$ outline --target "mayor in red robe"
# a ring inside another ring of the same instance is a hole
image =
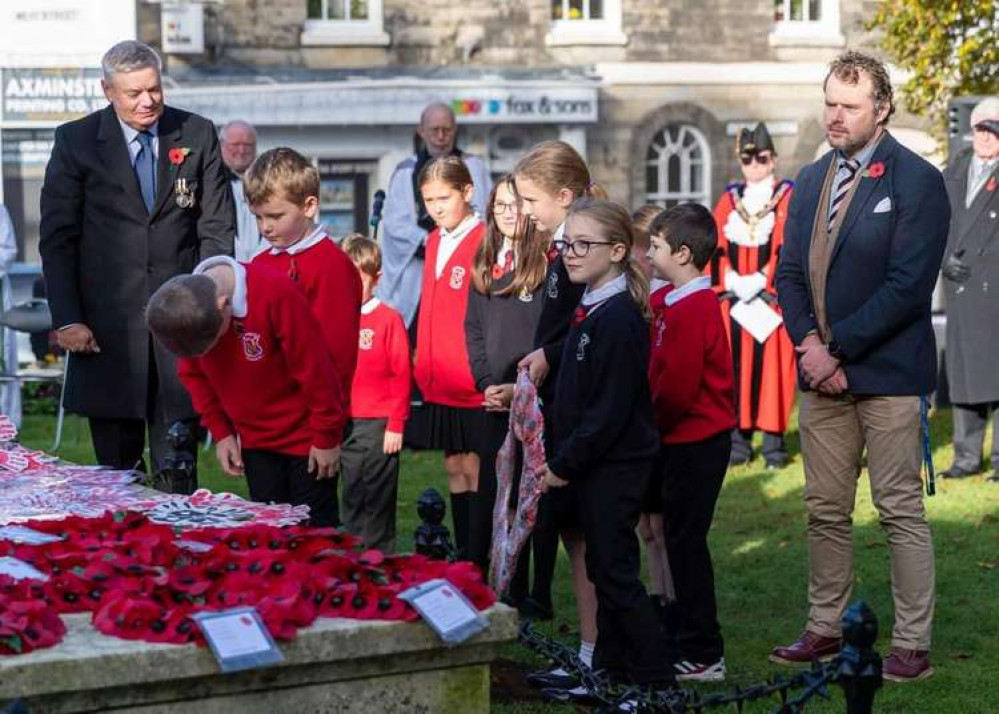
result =
[[[754,130],[742,129],[737,136],[736,147],[744,180],[728,186],[713,211],[718,231],[718,251],[710,266],[713,285],[720,298],[733,352],[736,389],[737,428],[733,431],[731,464],[749,463],[753,456],[751,443],[754,430],[763,432],[762,454],[767,468],[781,468],[789,462],[784,438],[793,406],[796,383],[794,350],[780,317],[774,282],[793,185],[791,181],[776,179],[776,150],[764,123],[759,123]]]

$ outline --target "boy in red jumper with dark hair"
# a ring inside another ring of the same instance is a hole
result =
[[[345,416],[338,380],[327,351],[314,348],[318,325],[304,297],[287,277],[252,264],[245,266],[226,256],[204,260],[191,275],[176,276],[160,287],[150,299],[146,313],[147,325],[157,341],[180,358],[177,371],[205,425],[216,442],[216,454],[224,471],[231,476],[246,476],[252,500],[310,506],[310,524],[317,526],[332,526],[336,515],[335,480]]]
[[[729,459],[731,444],[730,430],[735,426],[734,385],[731,351],[717,298],[703,270],[717,248],[717,233],[711,213],[699,204],[685,204],[668,209],[655,218],[650,228],[651,244],[649,254],[658,277],[671,281],[653,323],[650,380],[654,408],[662,440],[663,488],[662,493],[667,552],[676,590],[678,625],[675,646],[678,656],[675,666],[677,680],[719,681],[725,678],[723,642],[717,618],[713,571],[707,538]]]
[[[367,547],[390,553],[395,549],[397,488],[399,469],[399,453],[402,447],[404,426],[410,412],[411,370],[407,330],[400,314],[374,296],[374,290],[381,275],[381,252],[377,243],[362,235],[347,237],[342,248],[360,272],[363,294],[358,352],[350,410],[351,418],[345,435],[342,459],[342,515],[345,528],[361,537]]]

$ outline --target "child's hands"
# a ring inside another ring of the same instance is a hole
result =
[[[513,394],[514,384],[502,384],[500,385],[491,385],[484,390],[484,400],[483,405],[486,411],[494,412],[505,411],[509,409]]]
[[[219,441],[216,445],[216,453],[217,459],[222,469],[227,475],[235,477],[240,477],[244,475],[244,468],[241,456],[241,451],[240,444],[236,436],[230,435]]]
[[[339,470],[341,447],[337,446],[330,449],[321,449],[312,445],[308,459],[308,471],[310,474],[315,473],[318,480],[330,478],[336,475]]]
[[[525,356],[518,364],[518,369],[527,369],[531,380],[536,385],[540,385],[547,375],[550,368],[543,349],[539,348]]]
[[[387,431],[384,433],[383,446],[383,454],[393,454],[397,453],[401,450],[403,442],[403,433]]]
[[[552,472],[546,463],[544,476],[542,482],[542,492],[545,493],[549,492],[552,488],[561,488],[568,485],[569,481],[562,479]]]

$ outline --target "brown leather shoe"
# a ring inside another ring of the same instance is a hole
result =
[[[885,660],[883,666],[883,678],[896,682],[911,682],[927,678],[934,673],[930,663],[929,651],[908,649],[899,647],[892,647],[888,656]]]
[[[810,664],[814,659],[823,660],[829,659],[839,653],[841,646],[840,638],[825,637],[807,630],[792,645],[781,647],[775,647],[769,657],[770,661],[778,664],[789,665]]]

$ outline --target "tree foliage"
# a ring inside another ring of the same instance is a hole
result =
[[[965,95],[999,94],[999,0],[882,0],[867,28],[881,31],[879,45],[893,63],[913,74],[901,91],[905,108],[915,114],[928,116],[940,132],[945,128],[947,103],[950,98]]]

